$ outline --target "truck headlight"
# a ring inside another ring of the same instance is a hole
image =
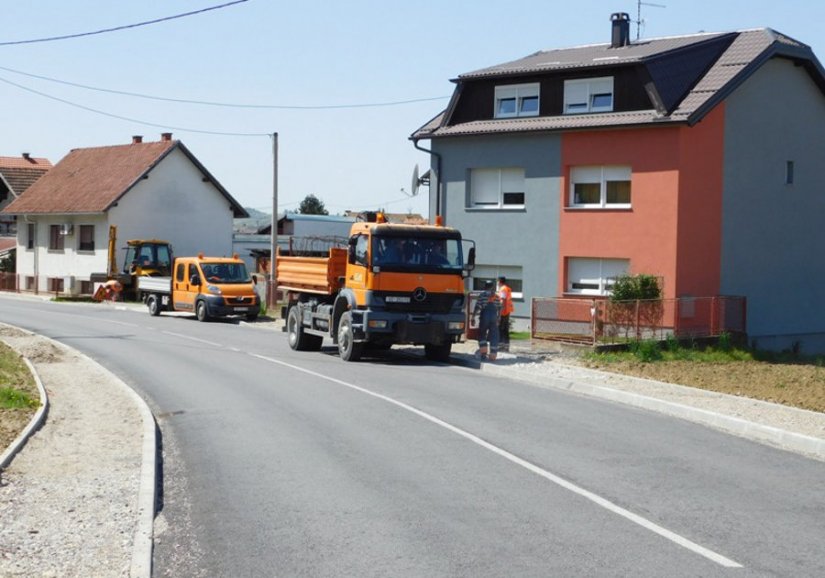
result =
[[[457,322],[448,322],[448,330],[458,330],[463,331],[465,327],[465,322],[461,322],[455,321]]]
[[[207,285],[207,291],[211,293],[217,295],[221,295],[221,289],[218,287],[214,285]]]
[[[371,328],[383,329],[387,327],[389,321],[385,320],[369,320],[367,325]]]

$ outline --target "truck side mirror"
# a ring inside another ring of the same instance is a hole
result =
[[[190,281],[190,285],[195,286],[200,286],[200,279],[199,275],[195,274],[191,276]]]
[[[468,259],[467,266],[468,270],[470,270],[474,269],[475,265],[475,247],[471,247],[469,250],[468,255]]]

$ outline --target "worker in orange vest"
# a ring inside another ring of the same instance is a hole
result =
[[[514,310],[512,299],[512,290],[506,283],[506,278],[500,275],[497,280],[497,291],[501,304],[501,308],[499,326],[500,351],[509,351],[510,339],[510,315]]]

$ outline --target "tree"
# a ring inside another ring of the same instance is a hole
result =
[[[329,213],[325,208],[324,203],[313,194],[308,194],[300,204],[298,210],[300,214],[328,215]]]
[[[7,273],[14,273],[16,270],[16,249],[12,249],[4,258],[0,259],[0,272]]]

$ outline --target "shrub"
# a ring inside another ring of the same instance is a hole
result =
[[[645,340],[636,343],[630,348],[636,358],[643,363],[648,363],[661,360],[663,357],[659,342],[654,340]]]

